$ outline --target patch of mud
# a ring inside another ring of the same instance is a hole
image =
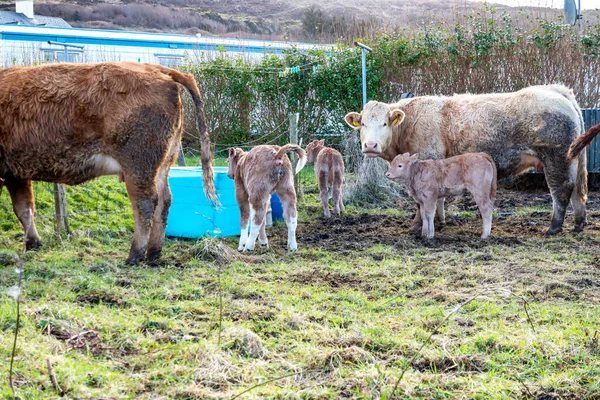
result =
[[[87,330],[75,329],[68,329],[67,327],[49,323],[42,332],[61,341],[70,348],[85,353],[90,353],[96,356],[108,356],[113,355],[122,356],[134,353],[133,349],[127,346],[123,346],[119,348],[105,346],[100,337],[97,331],[91,329]]]

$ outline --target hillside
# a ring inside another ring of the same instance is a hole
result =
[[[247,0],[242,2],[229,0],[106,0],[50,1],[36,1],[35,9],[38,14],[60,17],[77,27],[174,32],[183,33],[293,40],[318,40],[322,41],[351,40],[355,37],[364,37],[375,31],[387,30],[421,24],[433,18],[451,21],[482,8],[482,4],[463,0],[423,0],[418,2],[409,0],[344,0],[316,3],[312,0]],[[498,12],[507,11],[514,15],[523,12],[545,17],[557,17],[561,14],[559,10],[536,8],[524,10],[499,5],[495,7]],[[14,9],[14,1],[0,0],[0,9]]]

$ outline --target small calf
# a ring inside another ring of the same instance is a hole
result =
[[[306,149],[307,157],[307,163],[315,163],[315,173],[318,179],[319,190],[325,218],[330,218],[331,214],[328,203],[329,191],[331,189],[334,205],[334,213],[339,216],[345,209],[342,199],[342,187],[344,171],[344,164],[342,156],[337,150],[330,148],[324,146],[324,140],[315,140],[307,145]]]
[[[262,247],[268,247],[268,241],[265,228],[268,205],[273,192],[277,192],[282,204],[284,219],[288,228],[288,250],[293,251],[297,250],[296,235],[297,220],[296,199],[296,193],[294,188],[292,166],[287,156],[288,152],[293,151],[297,153],[299,158],[296,168],[296,174],[306,165],[305,151],[297,145],[289,144],[282,147],[271,145],[259,145],[246,152],[239,148],[229,148],[228,167],[228,176],[234,180],[236,198],[240,211],[241,232],[238,250],[246,252],[254,250],[257,236]],[[247,233],[250,226],[250,234]]]
[[[490,156],[484,153],[469,153],[438,160],[418,160],[418,154],[411,155],[407,152],[394,158],[386,175],[389,179],[405,185],[409,193],[419,205],[421,216],[423,222],[422,231],[422,237],[433,238],[434,234],[434,221],[437,199],[462,194],[466,188],[472,195],[480,211],[483,221],[483,231],[482,238],[487,238],[491,231],[492,214],[496,191],[497,172],[495,163]]]

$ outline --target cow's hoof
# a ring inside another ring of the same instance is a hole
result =
[[[422,226],[418,225],[414,225],[409,229],[409,233],[416,236],[421,236],[422,232]]]
[[[140,260],[140,258],[138,257],[128,257],[126,261],[125,260],[125,265],[130,266],[135,266],[139,264]]]
[[[160,259],[162,254],[162,250],[149,250],[151,251],[147,251],[146,259],[149,264],[157,264],[158,260]]]
[[[585,224],[578,224],[580,225],[575,225],[573,232],[578,233],[580,233],[584,231],[584,228]]]
[[[548,229],[545,234],[548,236],[552,236],[557,234],[561,232],[562,232],[562,227],[554,228],[552,228],[552,227]]]
[[[26,247],[26,250],[33,250],[38,249],[42,247],[42,242],[38,239],[30,239],[25,242]]]
[[[260,243],[260,247],[263,249],[269,249],[269,245],[268,242],[264,242],[266,243]]]

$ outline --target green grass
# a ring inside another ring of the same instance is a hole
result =
[[[548,204],[537,201],[549,195],[499,191],[498,200],[517,199],[518,204],[498,210],[508,214],[495,220],[490,241],[479,240],[481,221],[468,199],[448,201],[448,224],[431,243],[407,235],[412,209],[362,210],[349,205],[345,217],[329,222],[322,220],[313,176],[308,168],[302,175],[305,196],[299,202],[298,253],[285,252],[286,228],[281,222],[268,232],[272,249],[258,252],[255,258],[223,260],[223,245],[236,248],[238,239],[206,240],[166,240],[162,266],[124,267],[134,224],[124,188],[115,177],[100,179],[67,191],[73,235],[61,238],[53,236],[51,191],[48,184],[36,184],[38,224],[44,247],[26,254],[22,317],[15,368],[18,396],[29,399],[58,398],[48,376],[45,360],[50,359],[58,382],[69,398],[195,399],[232,397],[259,383],[281,377],[245,393],[241,398],[295,399],[390,398],[390,392],[402,370],[408,368],[394,398],[450,399],[564,398],[598,398],[600,391],[600,334],[599,203],[590,202],[590,227],[580,236],[569,233],[549,238],[542,235],[549,221]],[[6,193],[0,199],[0,291],[0,397],[10,398],[7,375],[15,323],[15,302],[4,293],[15,284],[14,255],[18,253],[22,235]],[[482,293],[464,308],[456,308],[477,293]],[[430,343],[416,353],[433,332]],[[220,302],[223,322],[219,329]],[[444,324],[445,316],[456,311]]]

